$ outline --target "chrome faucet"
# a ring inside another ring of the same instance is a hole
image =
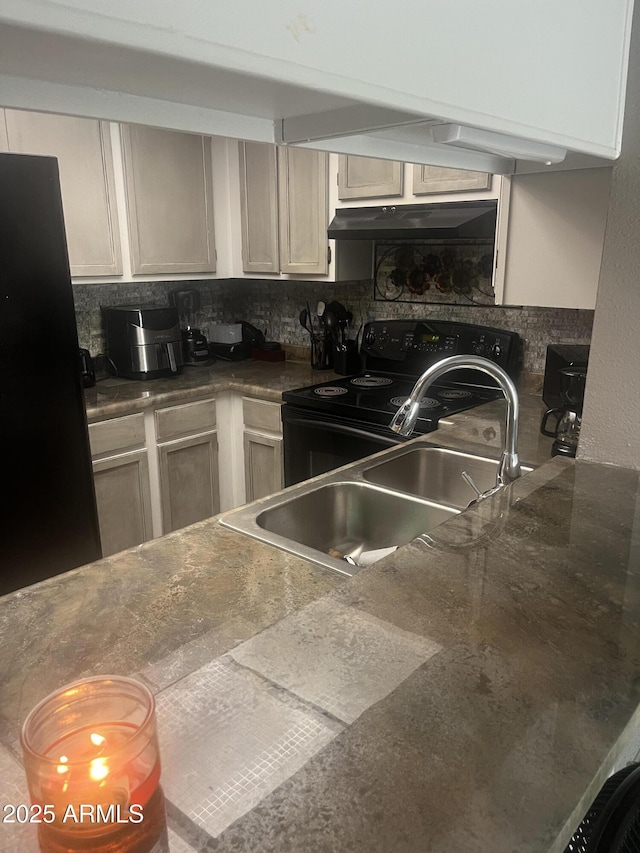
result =
[[[412,432],[419,413],[420,402],[430,385],[446,373],[455,369],[475,369],[484,372],[497,381],[507,401],[505,440],[496,477],[496,485],[483,493],[466,472],[462,472],[463,479],[476,491],[476,502],[489,497],[520,476],[520,463],[517,451],[517,436],[519,409],[519,404],[517,391],[510,377],[500,366],[483,357],[470,355],[458,355],[445,358],[429,367],[417,381],[410,395],[391,420],[390,427],[393,431],[408,437]]]

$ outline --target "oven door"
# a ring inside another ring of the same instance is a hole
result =
[[[405,442],[406,438],[396,435],[387,426],[369,425],[325,415],[284,404],[282,411],[283,422],[285,487],[356,461],[384,449]]]

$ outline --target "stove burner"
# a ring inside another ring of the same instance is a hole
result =
[[[436,399],[427,397],[422,399],[419,405],[419,409],[432,409],[440,407],[441,403]],[[397,396],[390,399],[390,404],[399,407],[403,405],[407,401],[408,397]]]
[[[335,397],[343,395],[348,393],[348,389],[338,386],[326,386],[314,389],[314,393],[319,396],[324,397]]]
[[[371,388],[376,388],[386,386],[393,384],[393,380],[385,377],[369,376],[365,376],[361,377],[357,377],[351,380],[351,384],[358,387]]]
[[[443,399],[448,400],[458,400],[468,398],[472,396],[471,392],[464,390],[451,389],[449,390],[438,391],[438,396]]]

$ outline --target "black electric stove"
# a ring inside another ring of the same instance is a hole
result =
[[[409,395],[417,379],[429,366],[451,355],[469,354],[480,355],[500,365],[517,382],[520,359],[520,341],[517,333],[481,326],[440,321],[391,320],[370,322],[365,326],[361,352],[365,372],[285,392],[283,398],[285,484],[289,485],[330,470],[406,440],[390,430],[389,424],[396,411]],[[413,435],[437,430],[439,419],[473,408],[503,395],[492,378],[480,371],[470,369],[453,371],[428,388],[424,397]]]

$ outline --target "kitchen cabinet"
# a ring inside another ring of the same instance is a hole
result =
[[[500,304],[595,310],[609,204],[612,168],[606,167],[544,174],[516,175],[504,181],[511,186],[500,212],[499,257],[504,287],[500,297]]]
[[[284,488],[283,442],[280,404],[251,398],[243,397],[243,415],[244,463],[246,503],[279,491]]]
[[[394,15],[383,0],[371,0],[367,6],[366,49],[353,49],[363,43],[362,19],[337,0],[330,0],[303,11],[287,2],[237,4],[223,16],[192,1],[175,6],[163,26],[154,3],[105,4],[104,0],[52,0],[44,7],[40,0],[21,0],[0,11],[0,46],[5,104],[83,115],[99,106],[102,116],[114,120],[264,142],[306,145],[342,153],[509,174],[521,163],[554,160],[567,151],[612,160],[620,153],[633,0],[546,0],[520,5],[516,16],[509,0],[451,3],[407,0]]]
[[[239,143],[240,192],[242,233],[242,259],[244,272],[261,272],[280,273],[279,236],[278,176],[278,151],[276,146],[256,143]]]
[[[479,190],[485,190],[489,188],[491,183],[491,175],[483,172],[460,170],[415,164],[413,164],[413,194],[418,195]]]
[[[160,409],[155,412],[155,419],[162,512],[163,533],[167,533],[216,514],[220,511],[220,491],[218,477],[218,444],[216,426],[216,402],[213,398]]]
[[[212,273],[216,268],[212,191],[211,140],[206,136],[182,133],[137,125],[123,125],[121,129],[129,238],[133,274]]]
[[[99,120],[6,109],[2,117],[3,133],[0,142],[9,152],[53,156],[58,159],[70,268],[73,277],[122,274],[122,263],[111,144],[108,124]]]
[[[329,261],[327,233],[328,217],[328,155],[320,152],[241,142],[239,146],[243,271],[248,272],[284,273],[295,276],[327,274]]]
[[[404,163],[389,160],[345,155],[340,155],[338,170],[338,197],[342,200],[401,196],[403,192]]]
[[[88,425],[99,525],[103,556],[107,556],[146,541],[152,537],[151,492],[149,462],[145,435],[144,414],[137,413]]]

